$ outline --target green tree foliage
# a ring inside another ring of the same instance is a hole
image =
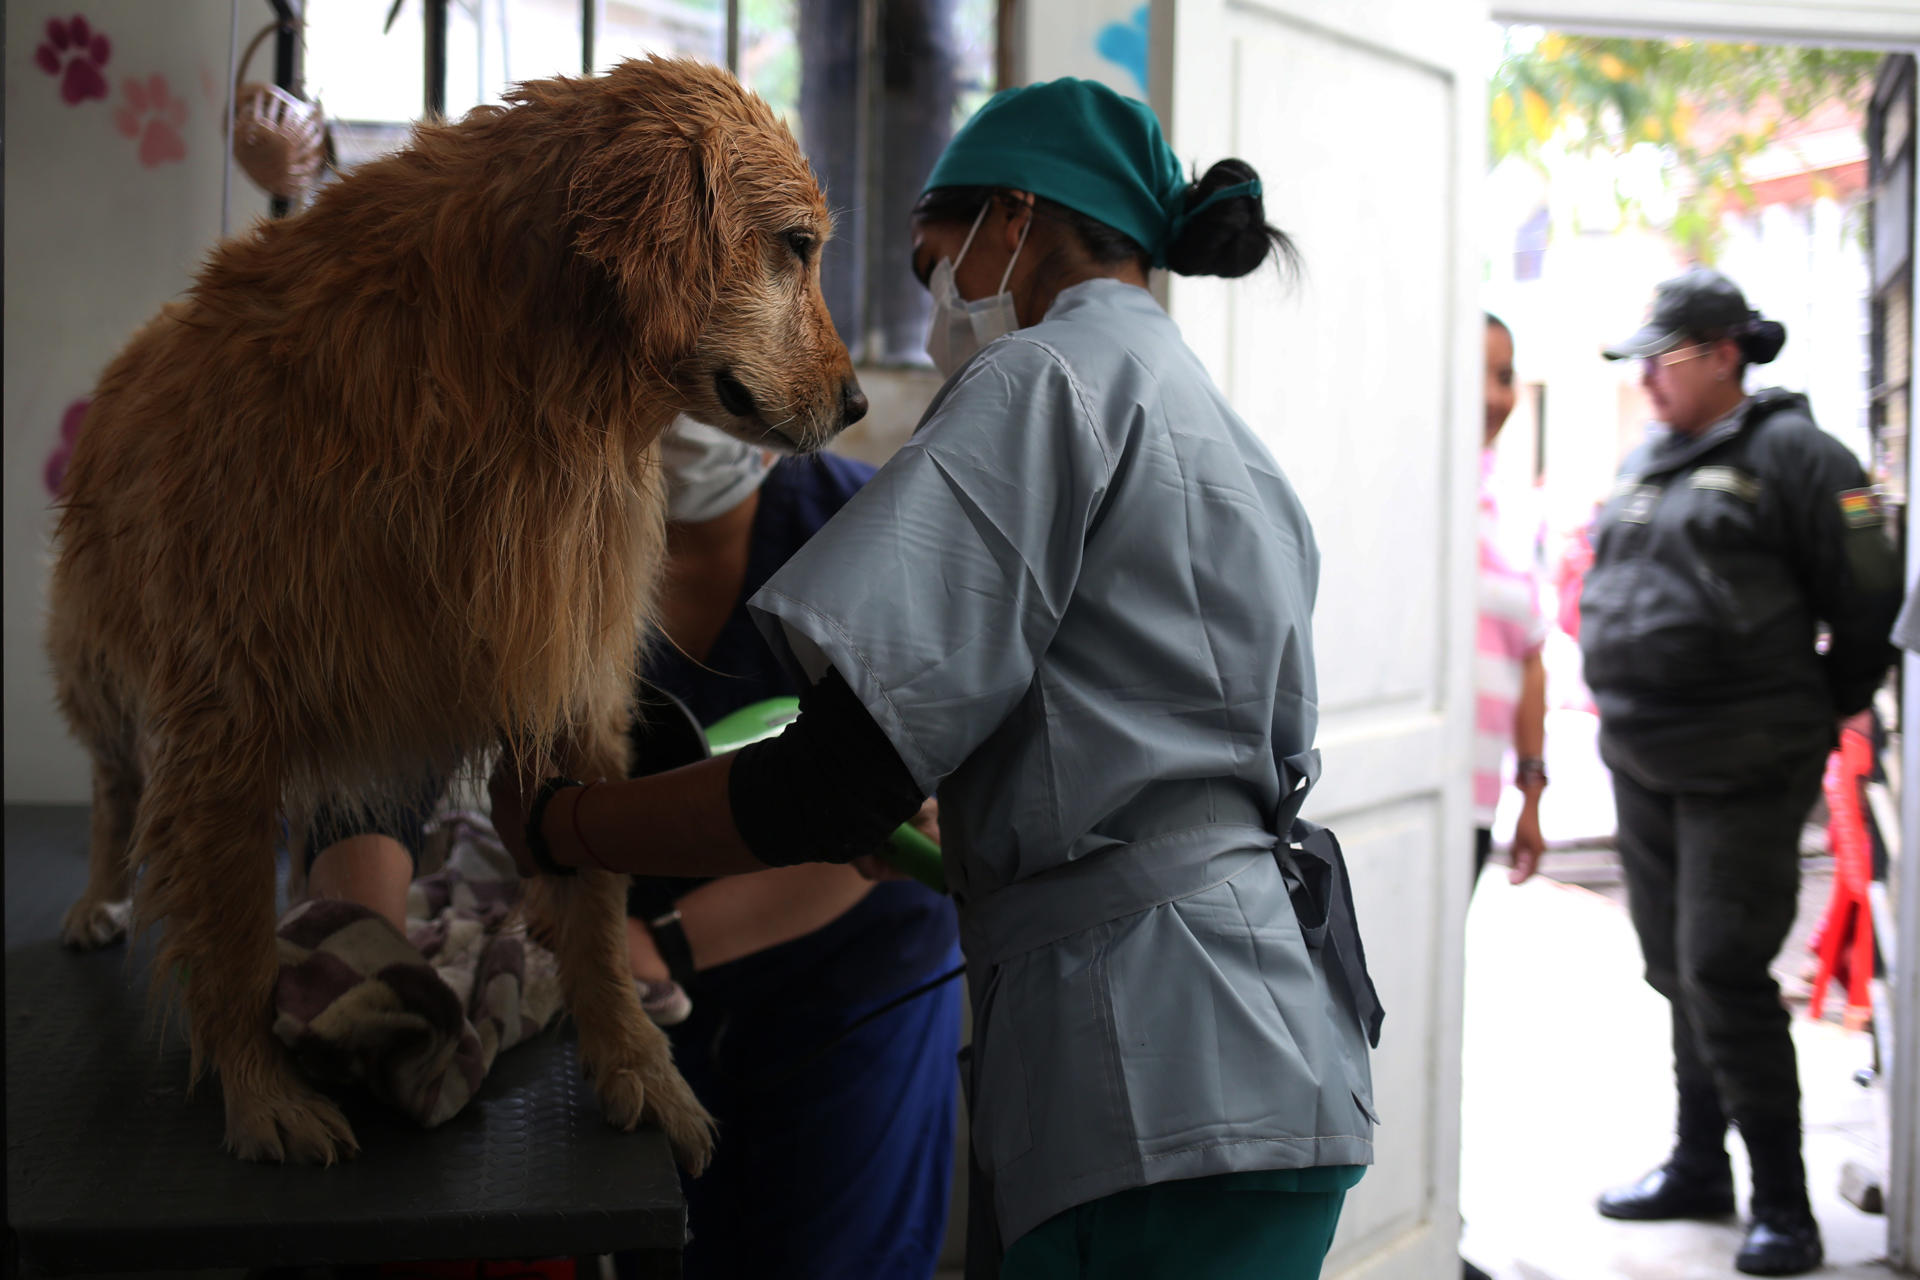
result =
[[[1643,143],[1663,147],[1680,199],[1665,229],[1701,257],[1710,257],[1722,212],[1731,199],[1751,199],[1744,165],[1773,139],[1780,126],[1835,98],[1858,105],[1869,95],[1880,54],[1770,45],[1604,38],[1509,27],[1502,56],[1489,85],[1489,155],[1494,164],[1513,156],[1541,166],[1550,145],[1575,153],[1624,155]]]

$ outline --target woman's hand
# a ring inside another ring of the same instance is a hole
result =
[[[931,796],[924,800],[919,809],[907,822],[930,839],[937,845],[941,842],[937,799]]]

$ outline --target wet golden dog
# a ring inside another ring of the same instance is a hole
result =
[[[550,753],[572,777],[621,776],[634,671],[663,554],[663,510],[653,442],[677,412],[781,448],[815,448],[866,408],[815,277],[828,211],[785,126],[722,71],[689,61],[630,61],[604,77],[527,83],[512,104],[418,130],[409,148],[334,183],[308,211],[219,245],[187,294],[139,332],[103,375],[64,483],[48,640],[61,708],[94,760],[90,885],[65,922],[70,943],[98,947],[118,936],[135,879],[134,924],[163,924],[155,975],[179,975],[196,1076],[211,1065],[225,1093],[228,1147],[246,1158],[329,1161],[355,1146],[344,1117],[298,1078],[268,1030],[276,970],[273,853],[278,818],[329,798],[378,804],[403,780],[469,768],[500,744],[527,770]],[[592,872],[529,883],[533,913],[553,938],[583,1057],[612,1124],[656,1120],[696,1171],[711,1149],[710,1120],[672,1066],[667,1041],[642,1013],[626,966],[623,877]]]

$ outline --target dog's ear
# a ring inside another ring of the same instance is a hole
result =
[[[578,163],[570,183],[569,212],[576,248],[609,273],[637,330],[646,359],[662,373],[693,351],[713,307],[733,231],[731,212],[721,195],[711,131],[654,117],[631,122]]]

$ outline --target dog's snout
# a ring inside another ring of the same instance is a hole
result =
[[[842,412],[842,427],[850,426],[863,418],[869,410],[869,402],[855,377],[849,377],[842,385],[840,400]]]

